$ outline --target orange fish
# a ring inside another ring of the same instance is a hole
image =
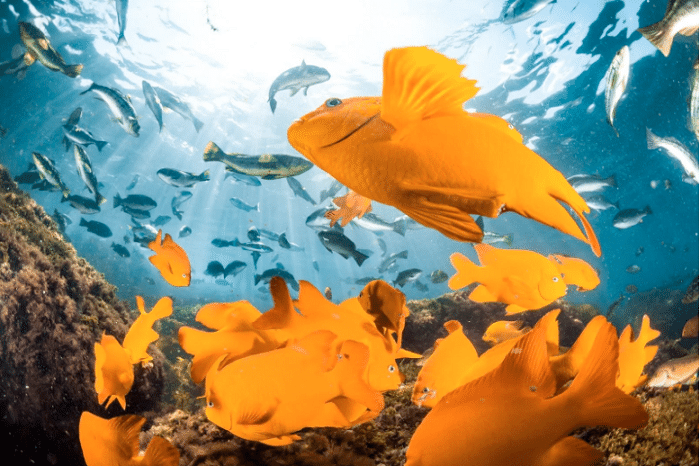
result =
[[[609,324],[604,316],[600,315],[594,317],[586,326],[570,349],[563,354],[555,355],[550,357],[550,365],[557,381],[557,389],[563,387],[566,383],[577,375],[592,350],[596,338],[600,330]]]
[[[549,365],[544,329],[536,327],[517,342],[497,369],[447,394],[419,425],[409,444],[406,456],[406,466],[492,466],[529,465],[570,466],[590,464],[604,455],[583,441],[568,435],[579,427],[603,425],[612,427],[639,428],[648,423],[648,415],[638,400],[621,392],[614,384],[618,369],[617,357],[618,352],[615,328],[609,325],[597,335],[593,350],[569,388],[555,397],[556,382]]]
[[[260,312],[247,301],[240,301],[229,303],[213,303],[203,306],[197,313],[196,320],[216,332],[209,332],[183,326],[179,328],[178,335],[179,343],[185,352],[194,356],[191,366],[191,378],[196,383],[200,383],[209,371],[214,362],[222,356],[228,355],[221,363],[225,365],[234,360],[250,355],[273,350],[280,346],[272,331],[258,330],[252,327],[252,323],[261,316]]]
[[[448,282],[449,287],[455,291],[475,282],[481,283],[469,294],[469,299],[478,302],[490,302],[497,301],[507,304],[506,310],[507,315],[541,308],[566,294],[566,285],[555,265],[545,257],[535,252],[524,250],[501,250],[487,244],[474,244],[481,266],[477,266],[462,254],[456,252],[449,257],[457,272]]]
[[[405,305],[406,301],[404,293],[393,287],[383,280],[373,280],[366,285],[360,293],[357,300],[365,312],[374,318],[375,325],[380,332],[385,335],[389,332],[394,332],[397,336],[397,348],[401,348],[403,330],[405,325],[405,320],[410,314],[409,308]],[[402,356],[405,357],[421,357],[415,353],[413,356]]]
[[[189,260],[187,254],[179,245],[175,243],[170,235],[167,233],[161,243],[162,233],[160,229],[156,239],[148,244],[148,247],[157,254],[149,257],[149,261],[158,269],[165,280],[172,285],[180,287],[189,286],[191,275],[191,269]]]
[[[365,213],[371,212],[372,208],[371,203],[371,199],[366,198],[350,190],[346,195],[333,199],[333,203],[340,209],[326,211],[325,217],[331,219],[330,225],[332,228],[339,219],[342,227],[345,227],[353,218],[362,218]]]
[[[637,387],[644,384],[648,376],[642,374],[644,367],[654,358],[659,346],[645,346],[652,340],[656,338],[660,335],[659,331],[651,329],[649,317],[644,314],[638,338],[633,340],[633,331],[631,325],[626,326],[620,335],[619,342],[619,373],[616,384],[619,389],[626,393],[631,393]]]
[[[498,321],[493,323],[487,328],[482,337],[483,340],[493,345],[497,344],[510,339],[520,337],[532,329],[529,327],[523,327],[523,321]]]
[[[136,296],[136,300],[140,315],[132,324],[123,341],[123,347],[129,356],[132,364],[140,362],[144,365],[153,359],[147,352],[148,346],[159,338],[158,333],[152,328],[157,320],[170,316],[172,313],[172,299],[168,297],[161,298],[156,304],[150,313],[145,312],[144,299],[140,296]]]
[[[688,320],[684,326],[682,332],[682,338],[697,338],[699,333],[699,317],[696,315]]]
[[[597,272],[590,264],[580,259],[573,257],[569,257],[555,254],[548,257],[555,265],[564,279],[565,285],[576,285],[579,291],[589,291],[596,288],[600,282]]]
[[[81,416],[79,424],[79,439],[85,461],[88,466],[178,466],[180,454],[177,448],[161,437],[153,437],[143,455],[139,455],[139,433],[146,420],[144,417],[136,415],[124,415],[109,419],[105,419],[84,411]]]
[[[126,408],[125,396],[130,390],[134,381],[134,370],[129,355],[114,337],[103,332],[101,342],[95,343],[95,389],[98,395],[98,401],[101,406],[106,401],[105,409],[116,399],[122,407],[122,410]]]
[[[215,363],[207,375],[205,388],[207,404],[205,412],[210,421],[240,437],[273,445],[286,445],[299,438],[294,432],[306,427],[349,427],[350,423],[338,406],[330,401],[338,397],[347,397],[377,413],[383,408],[383,398],[380,392],[372,390],[361,378],[369,357],[369,351],[366,345],[350,340],[343,342],[339,353],[334,350],[337,336],[330,331],[322,330],[310,334],[286,347],[237,360],[218,370]]]
[[[288,129],[288,140],[293,147],[320,168],[363,197],[396,207],[418,222],[458,241],[481,242],[483,233],[470,214],[495,218],[505,211],[512,211],[550,226],[590,244],[595,254],[600,256],[600,247],[592,228],[583,214],[590,211],[585,201],[556,169],[522,143],[522,138],[509,123],[494,115],[468,113],[463,110],[463,103],[477,93],[476,82],[460,77],[464,66],[426,47],[409,47],[389,50],[384,57],[384,83],[381,97],[330,98],[316,110],[295,121]],[[581,229],[562,203],[571,208],[582,223],[585,235]]]
[[[461,325],[454,320],[445,324],[451,334],[442,341],[436,341],[435,350],[425,363],[418,375],[413,392],[412,401],[419,406],[433,407],[449,392],[488,373],[500,365],[505,357],[522,337],[507,340],[494,346],[478,357],[474,358],[475,351],[470,341],[463,334]],[[560,312],[559,308],[549,312],[538,321],[535,327],[544,329],[547,343],[547,351],[550,356],[556,355],[559,351],[559,331],[556,319]],[[455,358],[453,353],[462,354],[466,357],[464,365],[459,358]],[[445,346],[440,350],[444,343],[452,338],[449,346]]]

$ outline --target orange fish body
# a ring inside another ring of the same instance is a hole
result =
[[[536,327],[518,341],[497,369],[447,394],[420,424],[410,442],[406,455],[406,466],[453,466],[468,464],[474,466],[509,466],[515,464],[529,465],[570,466],[591,464],[604,455],[583,441],[567,435],[579,427],[601,425],[614,427],[639,428],[647,423],[648,417],[639,401],[616,388],[614,382],[617,371],[617,345],[615,328],[609,325],[605,331],[599,333],[594,350],[569,388],[558,396],[553,396],[556,386],[554,377],[549,366],[544,330]]]
[[[340,208],[326,212],[325,217],[331,219],[330,226],[333,227],[336,222],[340,220],[340,226],[345,227],[353,218],[362,218],[365,213],[371,212],[372,208],[371,203],[371,199],[366,198],[350,190],[346,195],[333,199],[333,203]]]
[[[650,341],[656,338],[660,335],[659,331],[651,329],[649,316],[645,315],[643,317],[639,335],[636,340],[633,340],[633,331],[630,325],[626,326],[620,334],[619,343],[619,361],[620,368],[619,375],[616,382],[618,388],[626,393],[631,393],[637,387],[645,383],[647,376],[642,374],[645,366],[653,359],[657,352],[659,346],[646,346]]]
[[[218,370],[216,363],[206,377],[206,414],[210,421],[240,437],[274,445],[288,444],[299,438],[292,433],[306,427],[348,427],[350,423],[337,406],[330,401],[337,397],[345,396],[378,413],[384,407],[381,393],[374,391],[360,379],[368,358],[368,350],[365,345],[352,341],[345,341],[338,355],[333,349],[333,341],[337,338],[332,332],[323,330],[313,333],[287,347],[237,360]]]
[[[145,312],[144,299],[140,296],[136,296],[136,300],[140,315],[132,324],[123,341],[123,347],[129,356],[132,364],[140,363],[145,364],[153,359],[147,352],[148,346],[159,338],[158,333],[152,328],[157,320],[170,316],[172,313],[172,299],[168,297],[161,298],[149,313]]]
[[[576,285],[579,291],[589,291],[594,289],[601,283],[598,275],[594,268],[589,264],[581,259],[555,254],[548,257],[555,265],[561,274],[566,285]]]
[[[85,462],[89,466],[178,466],[180,455],[178,449],[161,437],[153,437],[143,455],[139,455],[139,433],[146,420],[144,417],[136,415],[124,415],[109,419],[104,419],[85,411],[81,415],[79,426],[79,438]]]
[[[545,257],[532,251],[522,250],[501,250],[487,244],[474,244],[482,267],[477,266],[462,254],[456,252],[449,257],[457,272],[448,282],[449,287],[454,290],[462,288],[476,281],[481,284],[472,291],[469,298],[477,302],[488,302],[497,301],[507,304],[507,314],[511,314],[544,307],[566,294],[566,285],[554,264]]]
[[[150,256],[149,260],[159,271],[165,280],[173,286],[182,287],[189,286],[191,275],[191,266],[186,252],[177,244],[174,241],[170,235],[166,234],[164,239],[161,242],[162,234],[162,230],[159,230],[156,239],[148,244],[148,247],[156,253],[154,256]]]
[[[184,326],[179,328],[178,335],[179,343],[185,352],[194,356],[191,365],[191,378],[196,383],[200,383],[204,378],[216,360],[225,355],[222,365],[249,355],[270,351],[279,347],[280,343],[276,338],[273,331],[257,330],[251,325],[262,314],[246,300],[230,303],[213,303],[203,306],[197,313],[196,320],[206,326],[217,331],[209,332]]]
[[[494,115],[468,113],[463,111],[462,104],[477,93],[475,83],[459,76],[464,67],[425,46],[390,50],[384,57],[384,83],[382,97],[357,97],[343,100],[332,98],[316,110],[304,116],[289,127],[288,138],[291,145],[316,165],[346,186],[364,197],[396,207],[421,224],[435,229],[454,240],[480,242],[484,234],[469,214],[496,217],[504,211],[513,211],[548,225],[590,244],[596,255],[600,255],[600,247],[590,225],[582,213],[590,211],[585,202],[560,173],[538,155],[522,144],[522,138],[508,123]],[[583,224],[585,235],[560,201],[571,207]]]
[[[114,337],[103,332],[102,338],[100,342],[95,343],[95,389],[98,395],[98,401],[100,405],[107,402],[105,408],[107,407],[116,399],[122,407],[122,410],[126,408],[125,396],[130,390],[134,381],[134,376],[133,367],[129,355]]]
[[[483,340],[493,345],[497,344],[510,339],[520,337],[532,329],[529,327],[522,327],[523,323],[522,321],[498,321],[493,323],[487,328],[482,337]]]

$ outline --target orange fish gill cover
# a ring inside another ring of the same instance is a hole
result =
[[[132,324],[124,339],[123,346],[130,358],[130,363],[135,364],[140,362],[144,365],[153,359],[147,352],[148,346],[159,338],[158,333],[152,328],[157,320],[162,319],[171,315],[173,310],[172,305],[172,299],[168,297],[164,297],[159,300],[154,307],[151,312],[146,312],[143,298],[140,296],[136,296],[136,300],[140,315]]]
[[[328,211],[323,215],[331,220],[330,225],[332,228],[340,219],[340,226],[345,227],[353,218],[362,218],[365,213],[371,212],[372,208],[371,203],[371,199],[366,198],[350,190],[346,195],[333,199],[333,203],[340,208]]]
[[[591,265],[581,259],[577,258],[554,254],[547,257],[555,264],[560,272],[566,285],[576,285],[579,291],[589,291],[594,289],[601,283],[597,272]]]
[[[98,401],[101,406],[106,401],[105,409],[116,399],[124,410],[126,406],[125,396],[130,390],[134,381],[133,367],[128,354],[114,337],[103,332],[101,341],[95,343],[95,389],[98,395]]]
[[[85,461],[88,466],[142,465],[147,466],[178,466],[180,455],[178,450],[166,440],[160,437],[153,437],[143,455],[139,455],[139,433],[146,420],[144,417],[136,415],[123,415],[108,420],[84,411],[81,416],[79,424],[79,439]]]
[[[626,326],[620,335],[619,342],[619,364],[620,368],[619,375],[616,382],[618,388],[626,393],[631,393],[637,387],[645,383],[647,376],[642,374],[644,367],[654,358],[659,346],[647,346],[648,343],[659,336],[660,332],[650,327],[650,320],[648,316],[644,314],[639,334],[636,340],[633,340],[633,331],[630,325]]]
[[[149,260],[159,271],[165,280],[170,284],[174,286],[181,287],[189,286],[191,275],[191,266],[186,252],[177,244],[174,241],[170,235],[166,234],[164,239],[161,242],[162,234],[162,230],[159,230],[156,239],[147,246],[157,254],[150,256]]]
[[[610,324],[598,334],[593,350],[569,388],[559,395],[553,396],[556,385],[549,363],[545,339],[545,329],[536,327],[518,341],[497,369],[447,394],[420,424],[410,442],[406,456],[406,466],[454,466],[468,464],[475,466],[509,466],[515,463],[526,465],[574,466],[591,464],[603,455],[585,442],[568,435],[579,427],[602,425],[613,427],[640,428],[647,423],[648,417],[640,402],[615,387],[618,349],[615,328]],[[537,429],[526,428],[536,419]]]
[[[471,292],[469,299],[478,302],[501,302],[506,304],[507,315],[541,308],[566,295],[566,285],[555,265],[545,257],[535,252],[524,250],[502,250],[487,244],[475,244],[474,246],[482,266],[478,266],[460,253],[451,254],[450,260],[457,273],[449,279],[448,286],[455,291],[475,282],[481,283]]]
[[[418,222],[458,241],[480,242],[484,234],[470,215],[481,215],[494,218],[504,211],[512,211],[557,229],[589,244],[596,255],[600,255],[600,246],[591,226],[583,214],[590,211],[585,201],[556,169],[522,143],[522,138],[508,123],[494,115],[466,113],[461,106],[476,93],[475,83],[460,76],[464,66],[426,47],[410,47],[389,50],[384,57],[384,80],[382,97],[331,98],[315,111],[301,117],[288,128],[288,138],[291,145],[316,165],[359,195],[397,208]],[[572,208],[582,225],[582,230],[564,205]]]

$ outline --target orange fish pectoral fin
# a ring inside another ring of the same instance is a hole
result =
[[[180,454],[179,450],[167,440],[161,437],[155,436],[149,443],[144,453],[141,465],[147,465],[170,466],[176,466],[179,464]]]
[[[597,460],[605,455],[584,441],[568,435],[556,443],[547,451],[539,463],[544,466],[557,465],[580,466],[592,465]]]
[[[403,130],[421,120],[437,116],[463,113],[462,104],[477,93],[476,81],[461,77],[461,73],[465,66],[445,56],[426,47],[406,47],[390,50],[384,55],[383,71],[384,75],[381,105],[381,118],[398,130],[394,137],[400,138]]]
[[[498,298],[483,284],[478,286],[470,293],[469,298],[472,301],[481,303],[488,302],[497,302]]]
[[[286,446],[291,444],[296,441],[301,440],[301,436],[294,434],[290,435],[284,435],[282,436],[259,440],[258,441],[269,446]]]
[[[268,422],[274,415],[280,403],[277,398],[263,397],[261,393],[259,400],[249,402],[249,404],[239,410],[235,423],[239,425],[259,425]]]

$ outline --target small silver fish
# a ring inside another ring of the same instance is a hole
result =
[[[371,212],[368,212],[360,218],[354,218],[351,222],[351,224],[372,232],[376,234],[380,234],[385,231],[392,231],[405,237],[406,227],[406,222],[401,219],[390,222],[383,219]]]
[[[667,57],[670,52],[674,38],[677,33],[688,36],[692,35],[697,31],[700,20],[699,7],[698,0],[668,0],[667,8],[664,16],[662,20],[652,25],[637,29],[645,37]]]
[[[125,29],[127,24],[127,20],[128,0],[115,0],[116,9],[119,29],[119,32],[117,44],[118,46],[122,46],[127,44],[124,35]]]
[[[316,203],[306,190],[306,188],[297,180],[293,177],[287,177],[286,179],[288,184],[292,190],[295,195],[296,196],[300,197],[313,205],[316,205]]]
[[[629,228],[642,222],[644,217],[653,213],[650,207],[646,206],[642,211],[634,208],[625,209],[618,212],[613,219],[613,226],[619,229],[624,229]]]
[[[162,131],[163,123],[163,109],[161,104],[160,99],[151,85],[147,81],[143,80],[142,85],[143,92],[146,103],[153,113],[159,125],[159,131]]]
[[[597,195],[589,197],[585,200],[589,208],[599,211],[604,211],[610,209],[614,209],[619,210],[619,202],[612,203],[606,198],[602,195]]]
[[[192,122],[197,132],[199,132],[203,126],[204,123],[195,117],[188,105],[179,98],[170,92],[159,87],[153,87],[159,99],[162,106],[171,110],[181,115],[183,118],[188,119]]]
[[[88,189],[95,195],[95,200],[98,205],[103,204],[107,199],[99,193],[98,183],[92,167],[90,159],[85,149],[79,145],[74,145],[74,155],[78,173]]]
[[[193,230],[189,227],[190,226],[184,225],[180,228],[178,235],[179,238],[187,237],[187,236],[191,235],[192,231]]]
[[[632,264],[626,268],[626,272],[633,274],[637,273],[641,271],[641,267],[635,264]]]
[[[607,120],[619,138],[619,134],[613,123],[617,106],[626,88],[628,82],[630,70],[630,61],[629,48],[625,44],[616,54],[605,76],[606,83],[605,94],[605,104]]]
[[[37,152],[32,153],[34,163],[38,171],[42,178],[52,185],[61,190],[64,198],[68,198],[70,194],[70,190],[63,182],[60,175],[53,162],[45,156]]]
[[[567,179],[575,190],[580,194],[591,192],[598,192],[608,187],[617,187],[616,179],[616,175],[613,174],[607,178],[602,178],[596,175],[575,175],[577,178],[571,177]]]
[[[406,283],[416,281],[422,274],[422,270],[415,268],[404,270],[398,274],[396,278],[392,283],[395,287],[397,285],[403,287]]]
[[[535,15],[548,5],[555,2],[557,0],[515,0],[508,4],[507,2],[501,17],[502,22],[506,24],[513,24],[529,18]]]
[[[198,175],[191,173],[169,168],[164,168],[157,171],[157,175],[166,183],[179,188],[192,186],[199,182],[208,181],[210,173],[208,169]]]
[[[700,170],[697,159],[677,140],[670,137],[666,138],[662,138],[655,135],[647,127],[647,141],[648,149],[652,150],[660,148],[666,152],[668,156],[678,161],[689,178],[691,178],[697,184],[700,180]]]
[[[95,92],[100,100],[104,101],[114,116],[119,125],[128,133],[138,138],[140,128],[135,110],[128,97],[124,96],[120,91],[99,85],[93,82],[88,89],[80,93],[81,95],[91,91]]]
[[[237,208],[248,212],[253,211],[259,212],[260,211],[258,202],[256,205],[250,205],[239,199],[234,197],[233,197],[228,200],[231,202],[232,206],[233,205]]]
[[[83,64],[72,65],[68,65],[61,56],[52,46],[42,31],[30,23],[24,22],[19,22],[19,29],[21,38],[27,50],[24,56],[24,61],[27,66],[30,66],[37,60],[49,69],[55,72],[59,71],[68,76],[74,78],[80,74],[83,68]]]
[[[70,195],[70,196],[62,198],[61,202],[68,202],[71,206],[79,211],[84,214],[95,214],[100,212],[101,208],[94,199],[78,195]]]
[[[303,60],[301,65],[287,70],[278,76],[273,82],[269,91],[269,101],[272,113],[274,113],[278,102],[273,98],[277,92],[287,89],[291,91],[290,96],[295,95],[299,90],[304,89],[304,95],[307,95],[308,88],[312,85],[321,83],[329,80],[331,76],[329,72],[324,68],[306,64]]]
[[[700,124],[699,117],[700,95],[698,92],[698,62],[697,59],[694,66],[694,70],[691,88],[691,93],[689,103],[689,128],[696,135],[696,139],[700,137]]]

